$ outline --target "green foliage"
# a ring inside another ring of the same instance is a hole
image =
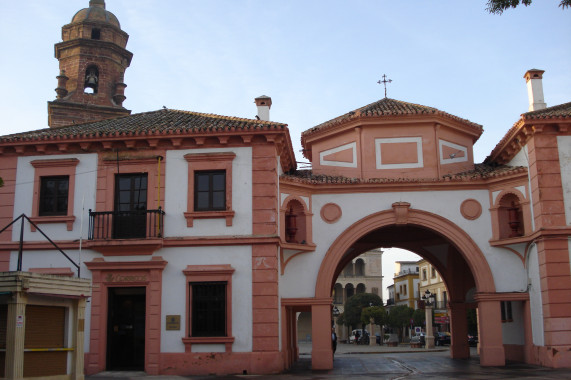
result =
[[[342,313],[338,316],[337,320],[337,324],[340,325],[346,325],[345,320],[344,313]]]
[[[405,305],[399,305],[391,308],[388,315],[387,323],[390,327],[399,328],[405,327],[409,325],[414,311],[415,310]]]
[[[414,321],[414,325],[417,326],[423,326],[424,322],[425,322],[426,316],[425,310],[420,309],[416,309],[413,313],[412,318]]]
[[[4,183],[1,177],[0,178],[0,186],[1,188],[4,184]]]
[[[372,318],[374,324],[380,326],[386,324],[387,314],[383,306],[371,306],[363,309],[361,316],[361,322],[364,324],[369,324]]]
[[[382,302],[381,298],[377,295],[369,293],[360,293],[354,295],[347,300],[344,307],[343,318],[343,325],[356,327],[362,324],[361,318],[361,314],[364,308],[368,307],[372,304],[374,306],[382,306]]]
[[[531,5],[532,1],[533,0],[488,0],[486,9],[489,13],[501,15],[504,11],[510,8],[515,8],[521,4],[527,6]],[[561,0],[559,6],[563,9],[571,6],[571,0]]]

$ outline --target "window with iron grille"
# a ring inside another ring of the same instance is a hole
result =
[[[41,177],[39,211],[39,216],[44,216],[67,215],[68,209],[69,181],[69,176],[50,176],[48,177]]]
[[[217,211],[226,209],[226,170],[219,170],[215,171],[195,171],[195,199],[194,201],[195,211]]]
[[[190,293],[192,298],[191,307],[191,336],[196,337],[204,337],[227,336],[226,325],[227,314],[226,309],[227,302],[226,297],[227,282],[200,282],[198,283],[190,283]]]

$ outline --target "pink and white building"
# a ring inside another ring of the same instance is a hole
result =
[[[571,367],[571,273],[570,269],[571,201],[571,102],[547,108],[543,99],[541,70],[529,70],[525,76],[530,96],[530,110],[519,117],[483,163],[474,163],[473,146],[483,132],[481,125],[430,107],[384,98],[307,130],[301,135],[304,156],[312,163],[312,170],[298,170],[287,125],[270,121],[271,97],[257,97],[258,120],[165,109],[132,115],[121,105],[125,99],[124,73],[133,55],[125,49],[128,37],[102,0],[90,0],[90,7],[79,11],[62,30],[63,42],[56,44],[56,56],[60,62],[56,100],[49,102],[49,127],[0,137],[0,174],[5,184],[0,190],[0,228],[24,213],[81,267],[81,276],[92,281],[92,292],[81,323],[84,333],[84,366],[86,375],[114,369],[141,369],[149,374],[274,373],[288,368],[297,358],[296,313],[312,312],[312,368],[325,370],[334,366],[330,340],[332,293],[339,272],[361,253],[380,247],[399,247],[418,253],[437,269],[447,286],[453,358],[468,357],[466,309],[478,309],[481,365],[500,366],[510,359],[552,367]],[[77,272],[34,226],[25,225],[22,271],[74,276]],[[0,272],[17,271],[20,230],[14,226],[0,235]]]

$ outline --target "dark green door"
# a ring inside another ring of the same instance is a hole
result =
[[[107,356],[107,370],[144,370],[145,344],[145,331],[146,289],[143,287],[117,287],[108,289],[108,311]]]

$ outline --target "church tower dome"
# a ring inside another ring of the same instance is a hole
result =
[[[75,14],[70,23],[62,27],[62,42],[55,44],[55,56],[59,62],[60,73],[57,77],[56,100],[48,102],[48,126],[53,127],[83,123],[129,115],[131,111],[124,108],[122,104],[125,99],[124,91],[127,86],[124,82],[124,74],[132,59],[132,53],[126,50],[129,35],[121,29],[119,21],[114,14],[106,10],[104,0],[90,0],[88,8],[82,9]]]

